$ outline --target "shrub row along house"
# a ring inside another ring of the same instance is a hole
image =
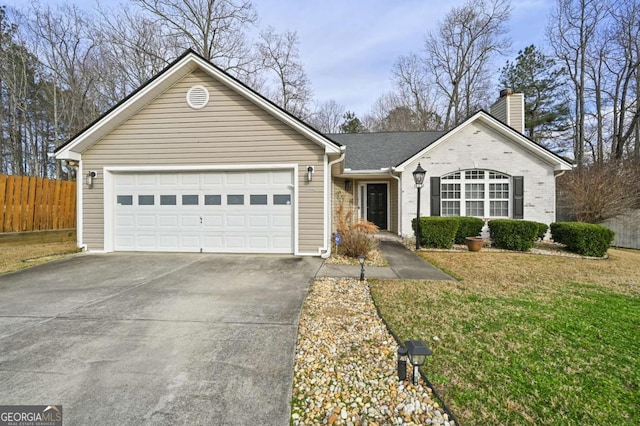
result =
[[[417,196],[412,175],[419,162],[427,171],[421,209],[424,215],[463,215],[487,218],[518,218],[550,223],[555,220],[555,177],[572,168],[571,164],[523,136],[523,96],[504,91],[489,113],[481,110],[449,132],[421,132],[338,134],[324,135],[280,108],[190,50],[156,76],[54,152],[56,158],[78,168],[78,245],[89,251],[169,251],[251,253],[285,253],[321,256],[330,254],[334,197],[339,191],[360,217],[399,235],[412,236],[411,221],[415,216]]]

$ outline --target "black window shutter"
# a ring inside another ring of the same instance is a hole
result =
[[[441,205],[440,201],[441,197],[440,192],[441,187],[440,182],[440,177],[430,177],[430,216],[440,216],[440,205]]]
[[[513,219],[524,219],[524,195],[523,176],[513,176]]]

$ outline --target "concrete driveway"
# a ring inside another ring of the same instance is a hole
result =
[[[289,420],[293,362],[299,313],[310,283],[322,262],[316,258],[190,254],[127,254],[81,255],[0,277],[0,405],[63,404],[64,425],[83,424],[146,424],[287,425]]]

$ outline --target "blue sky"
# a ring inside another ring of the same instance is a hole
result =
[[[463,4],[464,0],[253,0],[259,16],[261,29],[271,25],[281,32],[288,30],[297,31],[300,41],[300,52],[317,101],[321,102],[332,99],[361,116],[365,114],[378,97],[391,88],[391,69],[398,56],[422,50],[426,33],[433,30],[451,8]],[[530,44],[543,45],[546,24],[555,0],[512,0],[513,10],[509,26],[514,48],[505,57],[498,60],[496,67],[503,66],[507,59],[513,59],[519,50]],[[69,0],[84,8],[91,8],[95,2],[88,0]],[[116,7],[122,1],[114,0],[101,0],[101,4]],[[19,6],[28,0],[8,0],[8,5]],[[58,0],[40,0],[44,2],[58,3]]]

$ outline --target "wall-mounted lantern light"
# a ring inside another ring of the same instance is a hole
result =
[[[357,257],[361,267],[360,276],[360,281],[364,281],[365,279],[365,271],[364,267],[365,261],[365,256],[363,255],[361,255]]]
[[[312,176],[314,171],[314,167],[312,166],[308,166],[307,169],[307,182],[312,182]]]
[[[86,183],[89,188],[93,188],[94,179],[97,177],[97,172],[95,171],[89,171],[87,174],[86,179]]]
[[[404,343],[407,349],[409,360],[413,367],[413,384],[416,385],[418,384],[419,371],[418,370],[420,366],[424,365],[427,356],[429,356],[433,353],[430,350],[423,341],[419,340],[411,340]]]

